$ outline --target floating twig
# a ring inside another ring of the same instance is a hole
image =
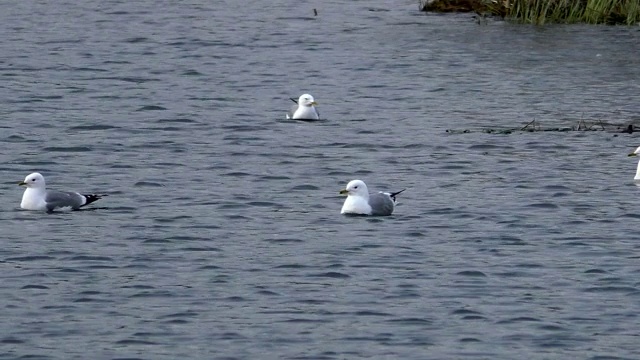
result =
[[[528,123],[522,128],[521,127],[521,131],[526,129],[529,125],[534,124],[534,131],[535,129],[535,117],[533,120]]]

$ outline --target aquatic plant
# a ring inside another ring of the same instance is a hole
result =
[[[640,0],[420,0],[420,6],[423,11],[447,12],[456,11],[473,11],[479,14],[489,14],[502,17],[515,22],[541,25],[547,23],[579,23],[602,24],[619,24],[634,25],[640,23]]]
[[[518,22],[534,24],[540,25],[546,22],[561,23],[618,24],[623,24],[632,25],[640,21],[640,9],[638,4],[638,0],[511,0],[508,5],[511,11],[507,12],[510,19]]]

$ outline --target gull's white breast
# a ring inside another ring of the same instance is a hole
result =
[[[356,214],[360,214],[371,215],[372,210],[366,199],[360,196],[348,196],[343,205],[341,212],[341,214],[349,213]]]
[[[27,188],[24,193],[22,199],[21,204],[21,208],[28,210],[46,210],[46,203],[44,199],[44,191],[37,189]]]
[[[309,107],[300,105],[293,115],[293,119],[315,119],[315,120],[319,119],[319,117],[317,113],[315,108],[312,106]]]

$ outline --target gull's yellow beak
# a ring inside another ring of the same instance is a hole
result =
[[[17,184],[20,186],[24,186],[28,184],[27,183],[23,181],[21,181]]]
[[[339,192],[339,194],[344,195],[348,195],[349,192],[347,191],[349,190],[343,189]]]
[[[317,106],[318,106],[318,103],[315,101],[314,101],[310,103],[312,104],[310,105]]]
[[[635,153],[632,153],[628,154],[628,156],[637,156],[637,154]]]

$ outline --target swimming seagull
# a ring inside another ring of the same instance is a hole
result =
[[[293,105],[291,109],[286,115],[286,119],[307,120],[319,120],[319,113],[316,108],[317,104],[312,96],[308,94],[302,94],[297,101],[293,98],[289,98],[298,105]]]
[[[366,184],[360,180],[353,180],[348,183],[346,188],[340,191],[340,194],[348,196],[342,207],[341,214],[349,214],[372,215],[383,216],[392,214],[397,203],[396,196],[406,190],[406,189],[393,193],[381,192],[369,194]]]
[[[76,210],[82,207],[98,200],[107,195],[91,194],[85,195],[75,192],[64,192],[60,191],[46,190],[45,179],[41,174],[36,172],[27,176],[24,181],[19,183],[20,186],[27,186],[23,195],[20,207],[27,210],[44,210],[51,212],[57,208],[63,208],[67,207]]]
[[[634,181],[640,181],[640,162],[639,160],[635,178],[634,176]],[[627,155],[630,156],[638,156],[640,153],[640,147],[638,147],[635,151]]]

